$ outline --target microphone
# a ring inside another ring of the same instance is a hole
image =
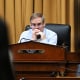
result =
[[[41,35],[39,34],[35,36],[37,37],[35,38],[40,39],[41,37]]]
[[[25,39],[25,42],[31,41],[31,39],[22,38],[20,41],[21,44],[23,39],[24,41]]]

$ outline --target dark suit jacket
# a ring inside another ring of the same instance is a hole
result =
[[[1,19],[0,20],[0,80],[14,80],[14,76],[11,63],[10,60],[9,51],[8,53],[9,48],[8,50],[8,42],[9,44],[8,40],[9,42],[8,37],[7,26],[5,22]]]

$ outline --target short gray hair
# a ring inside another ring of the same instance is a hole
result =
[[[33,13],[31,17],[30,18],[30,23],[31,21],[32,20],[39,17],[42,18],[42,23],[44,23],[45,19],[43,15],[40,13]]]

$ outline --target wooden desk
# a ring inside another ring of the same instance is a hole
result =
[[[76,76],[75,72],[77,68],[77,66],[79,63],[79,54],[75,53],[77,54],[69,52],[68,53],[66,52],[64,47],[56,46],[45,44],[38,43],[36,42],[31,42],[33,41],[25,43],[17,44],[10,45],[10,48],[13,53],[14,62],[13,60],[15,70],[16,72],[16,80],[18,80],[23,77],[27,78],[27,80],[29,79],[30,80],[55,80],[53,79],[58,80],[64,80],[64,79],[64,78],[56,78],[50,77],[53,76],[55,77],[56,75],[53,74],[53,72],[57,72],[57,74],[58,76],[58,72],[62,72],[61,73],[61,76],[64,76],[64,73],[65,71],[66,73],[66,75],[65,75],[67,78],[66,77],[65,80],[70,80],[69,79],[68,77],[72,76],[73,77],[75,77],[73,80],[80,80],[78,78],[76,79]],[[43,52],[41,53],[37,53],[39,52],[32,54],[34,53],[30,53],[22,52],[22,50],[27,50],[25,49],[30,50],[43,50]],[[73,70],[75,71],[72,71]]]
[[[65,56],[66,58],[65,54],[66,50],[65,52],[65,48],[59,46],[55,46],[47,44],[44,44],[36,42],[31,41],[26,43],[16,44],[10,45],[10,48],[13,53],[14,63],[15,70],[17,74],[16,76],[18,77],[16,78],[20,77],[24,77],[22,76],[28,77],[32,77],[30,76],[35,77],[41,77],[39,76],[47,77],[54,76],[53,72],[55,71],[58,72],[64,72],[65,70],[65,66],[66,60]],[[31,53],[21,52],[24,50],[43,50],[43,53],[37,53],[39,52],[32,54],[34,53],[29,52]]]
[[[29,80],[80,80],[80,78],[78,77],[57,77],[59,78],[51,77],[28,77],[24,79]]]

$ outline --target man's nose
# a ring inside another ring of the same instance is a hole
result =
[[[38,25],[35,25],[35,28],[39,28]]]

